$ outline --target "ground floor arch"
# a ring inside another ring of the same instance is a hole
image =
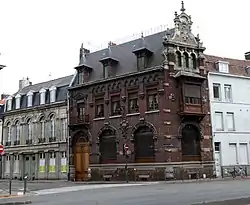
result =
[[[139,126],[134,132],[134,144],[135,158],[135,162],[142,162],[140,163],[147,162],[154,162],[155,158],[155,153],[154,134],[153,129],[146,125],[141,125],[143,126]]]
[[[200,161],[201,159],[201,148],[200,146],[201,134],[198,128],[194,125],[190,124],[187,124],[183,127],[182,132],[181,142],[182,150],[182,161]]]

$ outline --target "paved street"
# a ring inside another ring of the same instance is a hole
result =
[[[79,205],[83,204],[90,205],[188,205],[206,202],[233,199],[244,197],[250,197],[249,186],[250,188],[250,180],[234,180],[232,181],[220,181],[196,183],[171,184],[159,183],[160,184],[141,185],[125,187],[100,188],[90,187],[98,185],[79,185],[78,191],[71,191],[67,188],[62,187],[52,194],[24,197],[26,199],[32,200],[34,205],[40,205],[44,204],[51,205]],[[244,201],[242,200],[234,201],[233,203],[227,202],[221,203],[210,203],[210,205],[228,205],[232,204],[239,205],[245,205],[250,203],[250,198]],[[84,186],[89,187],[87,190]],[[18,200],[17,198],[12,200]]]

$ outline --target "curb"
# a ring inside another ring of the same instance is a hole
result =
[[[0,205],[19,205],[26,204],[30,204],[33,202],[29,201],[15,201],[11,202],[0,202]]]

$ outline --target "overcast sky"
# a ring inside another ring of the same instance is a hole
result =
[[[45,81],[50,79],[49,75],[51,74],[53,78],[69,75],[74,73],[74,66],[78,65],[79,50],[81,43],[91,50],[107,46],[108,41],[116,41],[120,39],[124,40],[143,31],[154,32],[156,28],[164,25],[173,26],[174,12],[180,10],[181,4],[181,0],[156,0],[152,1],[138,0],[128,0],[124,1],[120,0],[60,0],[0,0],[0,64],[5,64],[7,67],[0,72],[0,92],[8,93],[12,94],[18,90],[18,80],[24,77],[29,77],[33,83]],[[186,13],[192,16],[194,34],[200,33],[200,37],[207,49],[205,53],[216,55],[242,59],[244,58],[244,53],[250,51],[249,38],[250,29],[248,16],[250,5],[250,0],[229,1],[225,0],[184,0]]]

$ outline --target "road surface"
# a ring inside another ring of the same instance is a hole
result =
[[[170,184],[163,183],[147,185],[134,186],[132,185],[128,187],[96,188],[77,191],[66,191],[64,187],[60,188],[61,192],[57,190],[58,193],[35,196],[25,197],[27,200],[31,200],[36,205],[83,205],[81,204],[88,205],[189,205],[212,201],[219,201],[224,200],[250,197],[250,180],[234,180],[232,181],[220,181],[196,183]],[[235,205],[243,205],[250,204],[250,199],[243,202],[239,200],[233,203]],[[212,203],[218,205],[231,205],[228,201],[227,203]],[[91,185],[83,185],[86,186],[93,186]]]

